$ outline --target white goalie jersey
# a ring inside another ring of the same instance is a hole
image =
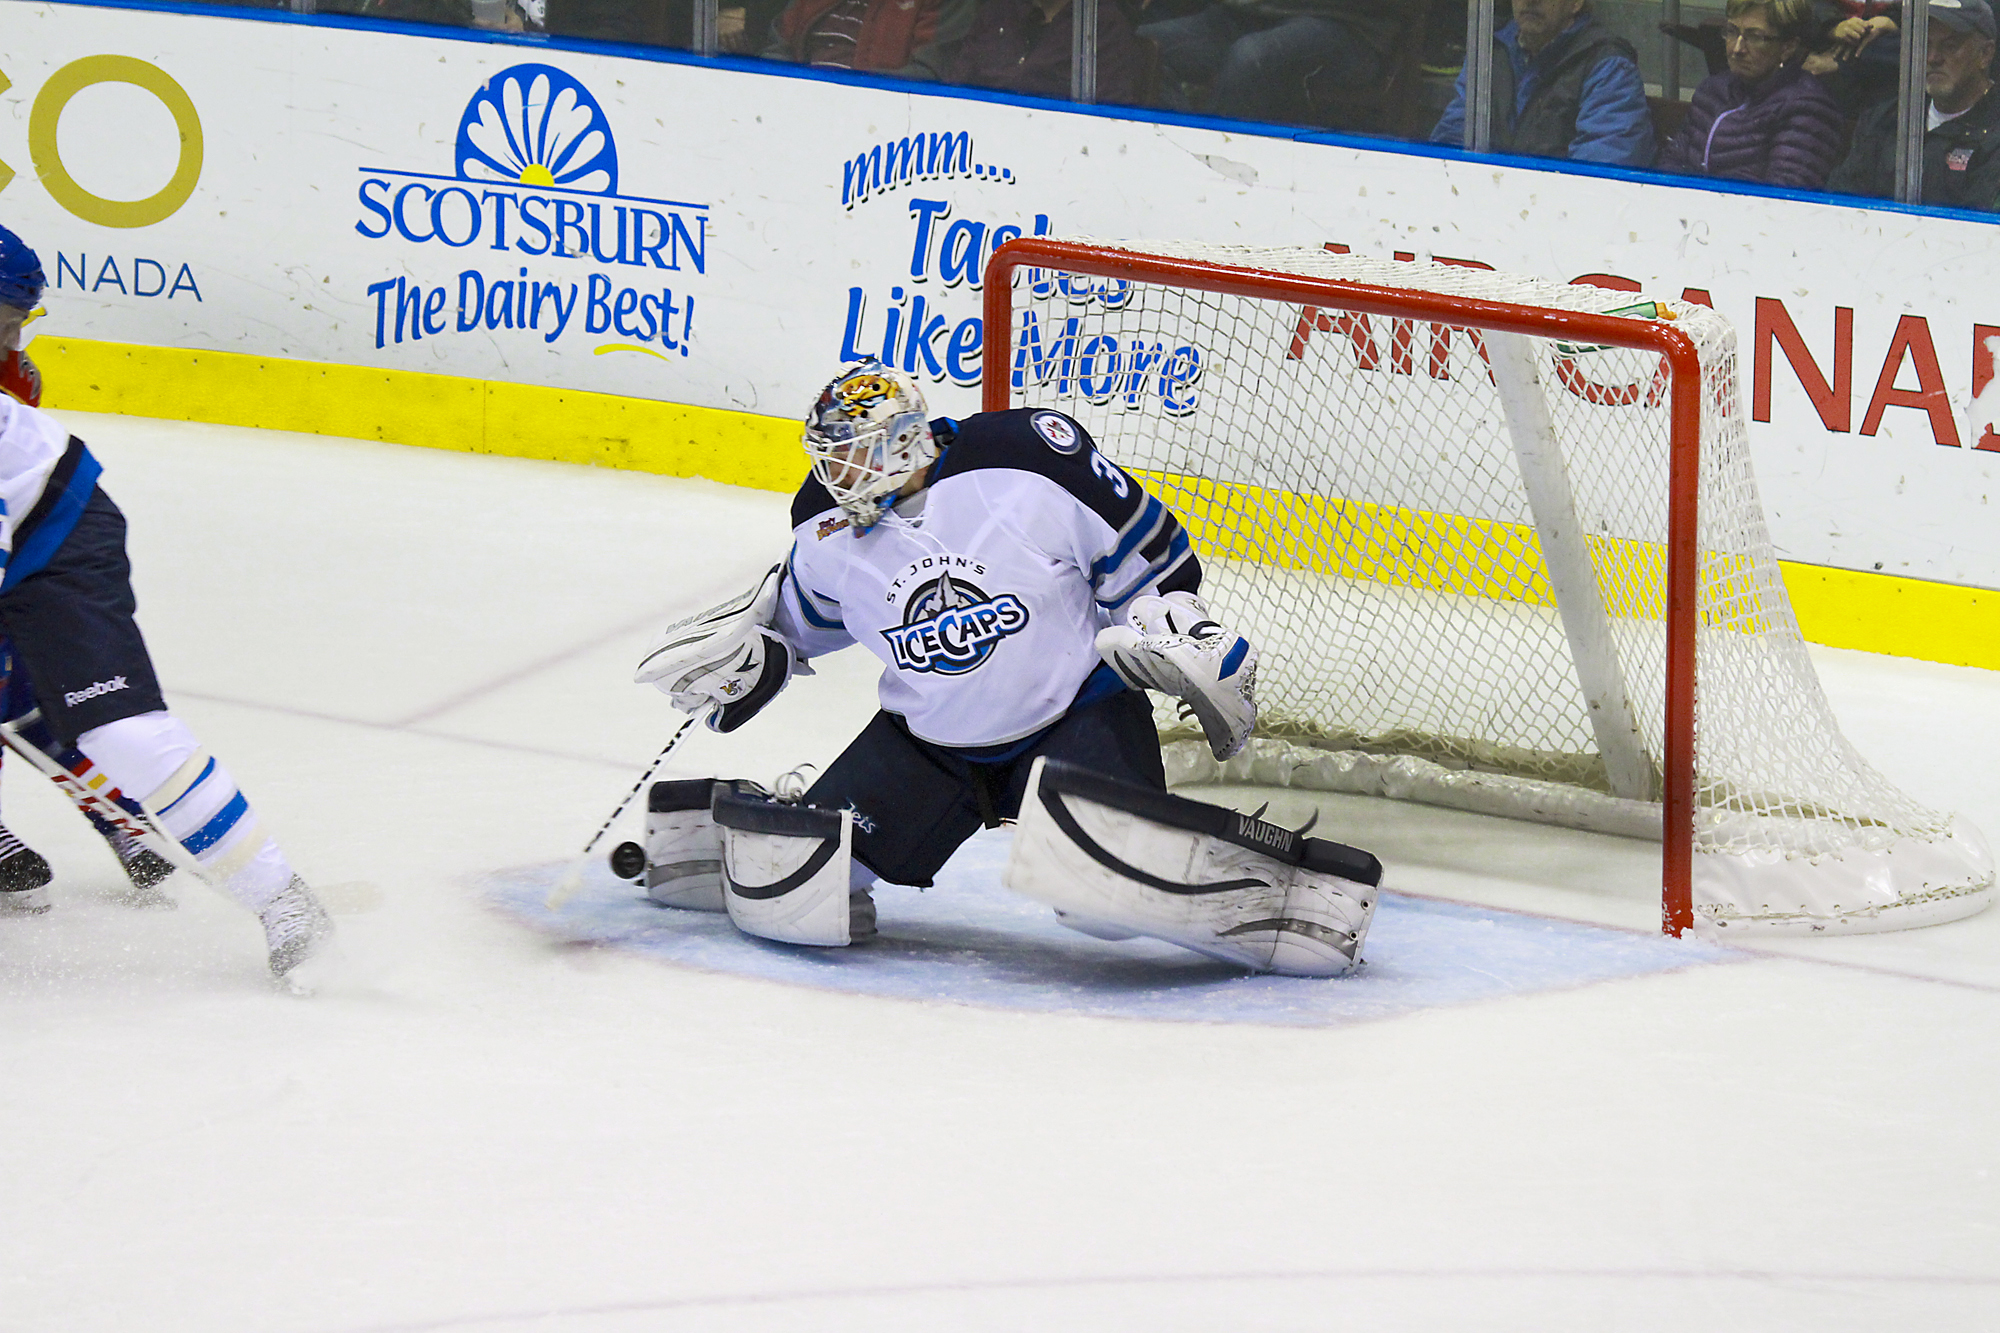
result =
[[[953,747],[990,747],[1032,735],[1062,717],[1101,662],[1094,640],[1139,595],[1198,589],[1201,569],[1173,512],[1097,451],[1081,425],[1057,411],[1019,409],[932,423],[941,454],[928,487],[859,535],[819,482],[808,478],[793,503],[794,539],[774,628],[806,659],[859,642],[884,663],[878,699],[922,740]]]

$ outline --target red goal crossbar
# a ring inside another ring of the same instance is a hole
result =
[[[1009,407],[1014,330],[1013,289],[1018,269],[1037,268],[1437,324],[1655,352],[1669,371],[1670,442],[1667,577],[1667,641],[1663,793],[1662,917],[1664,932],[1679,936],[1691,927],[1695,768],[1694,736],[1698,558],[1697,535],[1701,373],[1697,350],[1691,338],[1664,321],[1552,309],[1160,256],[1036,237],[1012,239],[993,253],[984,277],[982,410],[995,411]]]

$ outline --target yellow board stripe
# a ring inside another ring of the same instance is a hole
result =
[[[1555,598],[1536,533],[1529,525],[1295,493],[1176,474],[1137,470],[1136,474],[1180,516],[1198,555],[1252,560],[1275,567],[1378,582],[1419,590],[1553,607]],[[1586,534],[1585,541],[1611,614],[1623,618],[1662,619],[1666,606],[1666,549],[1664,544]],[[1764,601],[1746,577],[1751,567],[1739,557],[1710,552],[1702,572],[1712,617],[1743,632],[1768,629],[1761,613]]]
[[[31,354],[44,373],[45,406],[380,440],[402,444],[620,468],[678,476],[697,476],[748,487],[791,493],[807,475],[798,420],[548,387],[289,359],[44,337],[34,342]]]
[[[1532,527],[1295,493],[1174,474],[1136,472],[1181,517],[1197,554],[1254,559],[1283,568],[1377,581],[1416,589],[1553,606],[1554,598]],[[1958,665],[2000,668],[2000,592],[1780,560],[1779,567],[1804,637],[1811,642]],[[1587,540],[1613,615],[1658,619],[1665,607],[1665,547],[1657,544],[1590,536]],[[1727,609],[1739,629],[1755,631],[1759,599],[1740,558],[1711,554],[1703,574],[1710,603]]]
[[[270,357],[45,337],[34,342],[33,355],[45,374],[46,406],[295,431],[705,478],[729,484],[790,493],[806,476],[797,420],[564,389]],[[1523,527],[1179,477],[1153,476],[1161,498],[1183,515],[1198,550],[1241,556],[1248,533],[1269,534],[1276,544],[1261,557],[1289,567],[1388,581],[1414,587],[1547,604],[1551,597],[1531,530]],[[1961,665],[2000,669],[2000,591],[1781,561],[1780,567],[1805,637],[1811,642]],[[1599,551],[1600,567],[1624,567],[1638,602],[1655,606],[1662,586],[1657,549],[1625,542],[1626,550]]]

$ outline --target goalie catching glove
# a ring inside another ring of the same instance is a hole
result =
[[[1131,688],[1156,690],[1181,699],[1194,713],[1217,760],[1226,760],[1240,751],[1249,740],[1256,721],[1255,680],[1257,656],[1246,637],[1225,629],[1211,618],[1200,599],[1188,592],[1171,592],[1161,596],[1142,596],[1132,601],[1126,624],[1100,630],[1095,643],[1100,655]]]
[[[713,704],[707,723],[712,730],[727,733],[743,725],[784,688],[792,674],[811,675],[811,670],[771,628],[784,578],[782,565],[772,567],[756,587],[739,597],[670,625],[639,665],[634,682],[653,685],[670,696],[673,706],[688,714]]]

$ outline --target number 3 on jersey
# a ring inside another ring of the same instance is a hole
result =
[[[1122,470],[1093,449],[1090,456],[1092,470],[1109,481],[1115,494],[1122,499],[1129,494],[1130,484]]]

